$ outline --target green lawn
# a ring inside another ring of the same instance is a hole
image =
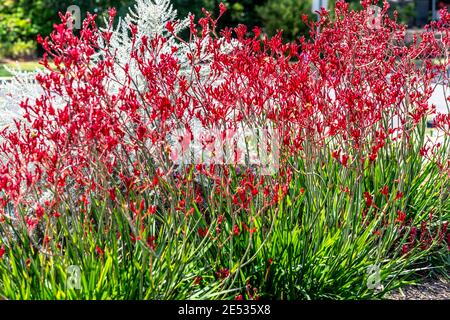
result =
[[[37,68],[42,68],[42,67],[37,60],[35,61],[17,62],[10,61],[4,62],[0,62],[0,77],[7,77],[11,75],[5,68],[5,66],[9,67],[10,68],[16,68],[17,66],[21,69],[25,71],[33,71]]]

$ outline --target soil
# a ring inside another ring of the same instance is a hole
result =
[[[433,279],[430,278],[417,285],[411,285],[395,291],[388,294],[386,298],[390,300],[450,300],[450,279],[439,278]]]

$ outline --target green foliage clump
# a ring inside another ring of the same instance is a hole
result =
[[[292,39],[306,32],[307,28],[305,24],[302,21],[301,14],[308,14],[312,15],[311,9],[312,5],[312,1],[310,0],[305,1],[291,0],[268,0],[266,4],[262,6],[258,6],[256,10],[262,19],[264,24],[265,31],[272,35],[282,29],[284,38]]]
[[[24,8],[17,5],[17,1],[8,0],[0,4],[0,56],[10,56],[14,58],[18,58],[32,55],[35,51],[35,45],[31,39],[37,31],[37,29],[31,22]]]

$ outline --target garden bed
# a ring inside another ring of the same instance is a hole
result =
[[[450,38],[450,15],[442,10],[440,22],[420,35],[420,45],[404,44],[405,27],[387,15],[387,2],[376,20],[369,10],[350,11],[346,2],[337,2],[334,14],[324,11],[319,22],[305,20],[312,37],[287,44],[280,34],[268,38],[258,27],[249,32],[243,24],[233,29],[217,30],[217,21],[228,9],[221,3],[218,18],[205,11],[205,17],[176,20],[169,1],[141,0],[125,19],[115,23],[116,9],[110,9],[105,28],[98,29],[95,16],[88,15],[81,30],[74,33],[65,15],[49,37],[38,39],[47,53],[41,60],[47,71],[35,75],[17,74],[5,88],[5,98],[0,101],[5,124],[0,131],[0,296],[9,299],[248,299],[380,299],[426,272],[444,273],[448,271],[450,203],[450,116],[433,109],[430,102],[437,75],[448,76],[432,61],[446,54]],[[428,117],[444,137],[429,141]],[[426,292],[448,287],[434,283]],[[434,35],[438,32],[447,37],[442,43]],[[189,40],[180,36],[184,29],[190,33]],[[366,10],[373,2],[364,0]],[[38,87],[28,86],[36,80]]]
[[[450,280],[443,278],[429,278],[423,280],[420,284],[416,285],[408,285],[401,289],[395,291],[387,295],[386,298],[392,300],[450,300]]]

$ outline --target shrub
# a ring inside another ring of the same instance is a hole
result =
[[[34,54],[35,46],[30,42],[30,38],[36,31],[30,20],[27,17],[25,11],[20,8],[16,8],[14,2],[6,1],[5,3],[0,5],[0,56],[11,56],[15,58],[28,57]]]
[[[315,17],[311,14],[312,1],[306,1],[284,0],[279,1],[275,0],[270,0],[266,3],[256,8],[256,10],[264,23],[265,30],[269,35],[273,35],[282,29],[283,35],[286,39],[295,39],[307,33],[308,29],[302,20],[300,15],[306,14],[313,18]]]
[[[19,59],[30,58],[34,56],[36,51],[36,46],[34,42],[35,41],[29,41],[25,42],[21,40],[18,41],[12,44],[7,43],[7,44],[2,45],[2,47],[0,50],[0,56],[13,58],[14,59]]]
[[[258,27],[248,37],[245,25],[216,31],[217,20],[208,13],[195,24],[193,17],[178,21],[168,1],[138,0],[136,10],[112,29],[116,11],[111,9],[107,29],[97,29],[94,16],[88,16],[78,37],[66,27],[67,15],[47,39],[39,39],[47,53],[41,61],[48,71],[36,75],[41,91],[37,98],[23,99],[13,124],[2,131],[0,179],[2,218],[2,241],[0,295],[10,298],[234,298],[356,298],[378,297],[402,284],[414,272],[431,267],[443,270],[443,258],[448,255],[449,182],[448,137],[439,142],[425,141],[426,118],[436,112],[427,101],[447,65],[431,63],[447,53],[449,14],[441,10],[441,21],[434,23],[409,46],[404,45],[405,28],[387,16],[388,4],[383,7],[381,18],[374,20],[370,11],[349,11],[346,3],[338,2],[333,18],[324,10],[320,22],[308,22],[312,39],[284,44],[280,34],[263,38]],[[81,291],[66,287],[68,265],[81,267]],[[243,128],[260,129],[248,137],[257,139],[256,158],[249,139],[236,136]],[[448,117],[438,114],[436,121],[441,133],[448,130]],[[189,42],[177,36],[186,26],[191,31]],[[221,4],[219,19],[226,8]],[[192,156],[198,150],[203,157]],[[372,3],[363,1],[365,9]]]

